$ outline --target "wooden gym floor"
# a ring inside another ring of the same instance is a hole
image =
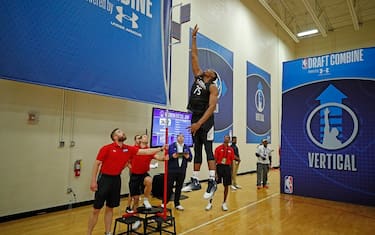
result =
[[[220,209],[223,197],[223,186],[219,185],[213,203],[213,208],[209,211],[204,211],[207,201],[203,199],[203,193],[208,183],[203,183],[201,190],[182,194],[189,197],[180,202],[185,207],[185,211],[176,211],[171,201],[168,206],[172,208],[176,220],[177,234],[242,234],[281,234],[289,235],[312,234],[324,234],[351,235],[355,234],[366,235],[375,234],[375,207],[371,207],[310,198],[280,194],[279,185],[279,170],[272,170],[269,175],[270,183],[270,188],[257,190],[255,185],[256,179],[256,174],[249,174],[238,176],[237,182],[243,187],[235,191],[230,190],[227,201],[229,210],[225,212]],[[41,235],[51,234],[56,235],[79,235],[86,234],[88,217],[91,211],[91,205],[62,211],[6,222],[0,224],[0,234]],[[103,216],[103,210],[93,234],[104,235]],[[120,217],[126,205],[126,198],[122,198],[120,207],[115,209],[115,218]],[[160,205],[160,199],[154,198],[150,201],[154,205]],[[126,227],[122,223],[117,231],[124,231]]]

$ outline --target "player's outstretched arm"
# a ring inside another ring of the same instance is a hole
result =
[[[197,24],[195,26],[192,32],[192,47],[191,56],[192,68],[194,76],[194,77],[199,75],[202,74],[202,71],[199,65],[198,51],[197,49],[196,36],[199,29]]]

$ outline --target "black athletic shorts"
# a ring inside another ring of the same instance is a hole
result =
[[[213,126],[208,130],[206,130],[202,128],[198,129],[198,130],[193,137],[194,145],[194,163],[202,163],[202,152],[204,146],[206,154],[207,158],[207,161],[214,161],[213,148],[212,146],[213,142],[213,138],[214,130]]]
[[[106,202],[106,206],[111,208],[118,207],[120,203],[121,183],[121,179],[120,175],[112,176],[110,175],[100,174],[97,181],[98,186],[98,190],[95,193],[94,205],[92,206],[96,209],[100,209],[104,206],[104,202]]]
[[[151,176],[147,173],[143,174],[134,174],[132,173],[130,177],[129,184],[130,195],[133,196],[137,196],[143,194],[144,188],[144,180],[147,176]]]
[[[218,164],[217,166],[216,164],[217,178],[217,182],[218,184],[223,183],[224,186],[228,186],[232,184],[231,180],[231,167],[230,165]]]

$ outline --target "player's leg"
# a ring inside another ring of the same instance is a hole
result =
[[[262,165],[261,163],[257,163],[257,188],[259,189],[261,188],[262,172]]]
[[[90,215],[88,223],[88,233],[86,234],[91,235],[94,228],[97,223],[98,218],[100,211],[100,209],[95,209],[95,207]]]
[[[175,176],[175,180],[176,184],[175,187],[174,204],[176,209],[180,210],[184,210],[180,203],[180,199],[182,186],[185,178],[185,173],[176,173]]]
[[[223,177],[224,195],[224,199],[222,205],[222,209],[223,211],[227,211],[228,209],[227,203],[227,199],[229,188],[229,187],[232,183],[231,178],[231,169],[229,165],[222,165],[223,170]]]
[[[136,174],[132,174],[130,178],[129,185],[130,194],[131,194],[133,202],[133,211],[136,213],[139,205],[139,199],[142,192],[141,189],[141,185],[143,185],[143,177],[140,177],[142,176]]]
[[[147,176],[145,176],[143,181],[144,187],[144,204],[146,208],[147,209],[151,209],[152,207],[149,201],[151,193],[152,187],[152,179],[147,173]]]
[[[118,207],[120,204],[121,184],[121,177],[119,176],[113,176],[115,177],[111,177],[111,185],[107,195],[105,212],[104,217],[105,230],[105,234],[110,234],[113,217],[113,208]]]
[[[108,180],[106,176],[100,175],[98,178],[97,182],[98,186],[98,189],[95,193],[94,199],[93,210],[89,217],[88,226],[88,235],[91,235],[93,230],[97,223],[101,208],[104,206],[104,202],[106,201],[106,197],[107,193],[110,189],[110,187],[109,189],[110,183],[106,181]]]
[[[112,221],[113,217],[113,208],[111,207],[106,206],[105,209],[104,218],[105,230],[105,234],[110,234]]]
[[[193,137],[194,143],[194,161],[193,159],[194,164],[193,171],[192,180],[194,180],[193,188],[199,189],[201,188],[199,182],[199,174],[202,162],[202,153],[204,141],[202,134],[204,134],[202,131],[202,129],[199,129]]]
[[[204,142],[203,142],[207,158],[208,167],[209,171],[208,182],[208,186],[206,191],[204,194],[204,198],[207,199],[211,198],[214,194],[217,189],[216,180],[215,182],[216,168],[216,164],[213,153],[213,146],[212,148],[213,140],[213,130],[214,132],[213,126],[205,135]]]
[[[268,181],[268,177],[269,165],[267,164],[262,164],[263,166],[263,186],[264,188],[268,188],[268,183],[267,185]]]
[[[128,195],[127,206],[125,210],[126,213],[132,213],[134,212],[132,208],[132,197],[130,193],[130,191]],[[128,186],[130,182],[131,173],[129,168],[129,181]],[[130,189],[130,186],[129,187]]]
[[[239,189],[242,188],[238,185],[237,180],[237,175],[240,162],[234,161],[233,160],[232,167],[232,189],[237,190],[235,189]]]
[[[182,192],[188,192],[193,190],[197,190],[201,189],[201,186],[199,182],[199,173],[202,161],[203,142],[200,134],[201,130],[198,130],[194,136],[193,135],[194,147],[194,153],[193,164],[194,162],[193,169],[193,173],[191,179],[191,180],[186,186],[182,188]]]

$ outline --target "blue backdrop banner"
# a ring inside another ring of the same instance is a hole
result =
[[[0,5],[0,22],[2,22],[0,29],[0,49],[1,53],[0,64],[0,77],[7,79],[75,90],[140,101],[162,104],[166,104],[165,73],[166,62],[165,33],[164,29],[168,22],[171,0],[159,1],[146,0],[142,1],[128,0],[80,0],[68,1],[34,0],[27,1],[19,0],[4,0]]]
[[[197,36],[197,42],[199,61],[202,70],[211,69],[215,70],[218,74],[218,78],[216,81],[219,91],[219,97],[217,106],[215,112],[215,125],[214,142],[223,142],[224,135],[229,135],[233,127],[233,52],[232,52],[213,41],[202,34],[198,33]],[[193,85],[194,77],[191,65],[191,51],[189,57],[190,64],[189,69],[189,88]],[[190,49],[191,47],[191,40],[190,42]]]
[[[375,98],[375,72],[374,68],[375,48],[366,48],[301,59],[284,63],[283,68],[282,138],[281,153],[281,192],[292,194],[375,206],[375,160],[374,156],[375,146],[375,110],[374,106]]]
[[[247,118],[246,139],[246,143],[261,143],[261,139],[268,139],[269,143],[271,142],[271,90],[270,86],[271,82],[271,78],[270,74],[253,64],[247,61]]]

